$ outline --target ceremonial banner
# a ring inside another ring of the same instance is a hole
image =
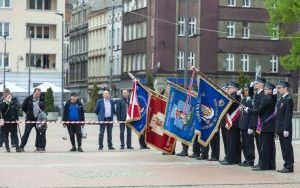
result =
[[[141,117],[138,100],[137,91],[137,80],[134,80],[133,83],[132,92],[130,100],[128,107],[127,113],[127,117],[126,121],[136,121],[140,119]]]
[[[164,124],[164,128],[169,135],[173,136],[177,139],[186,144],[192,144],[195,136],[195,127],[201,128],[200,119],[200,112],[199,107],[198,99],[194,93],[188,96],[188,91],[175,84],[170,83],[170,87],[169,96],[168,102],[166,110],[166,115]]]
[[[164,133],[163,126],[165,115],[166,101],[165,97],[162,96],[153,92],[154,91],[150,91],[150,96],[148,112],[148,116],[147,125],[146,129],[145,134],[146,143],[155,148],[165,153],[171,154],[173,151],[176,144],[176,139]]]
[[[149,96],[147,89],[139,82],[137,81],[136,87],[136,91],[138,102],[139,107],[140,119],[139,120],[128,123],[129,126],[140,136],[143,132],[145,128],[147,121],[148,102]]]
[[[199,89],[198,90],[198,99],[201,104],[201,130],[197,126],[196,130],[201,132],[201,135],[198,140],[202,145],[207,146],[214,135],[218,131],[221,120],[231,105],[232,101],[225,93],[215,86],[216,85],[207,78],[198,76]]]

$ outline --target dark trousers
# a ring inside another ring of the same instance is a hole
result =
[[[189,146],[183,143],[182,144],[182,152],[184,153],[188,153]]]
[[[225,159],[227,158],[228,150],[228,129],[225,128],[225,126],[223,127],[221,127],[221,131],[223,143],[225,155]]]
[[[241,163],[241,151],[240,134],[240,129],[232,128],[229,130],[228,131],[228,148],[227,161],[232,164],[237,164]]]
[[[2,132],[3,140],[5,144],[5,148],[7,149],[11,148],[9,147],[9,143],[8,136],[9,138],[9,133],[11,134],[11,138],[13,138],[14,142],[14,143],[16,146],[16,148],[19,148],[19,141],[17,133],[17,124],[7,124],[2,127]]]
[[[44,149],[45,149],[46,145],[46,130],[38,130],[37,128],[37,137],[36,144],[37,148]]]
[[[261,162],[260,167],[265,170],[275,170],[276,168],[275,158],[276,154],[274,133],[266,132],[262,132],[261,135]]]
[[[3,132],[2,134],[3,130],[2,132],[2,126],[0,126],[0,147],[2,147],[4,142],[3,137]],[[15,139],[12,135],[11,133],[10,135],[11,141],[11,145],[15,145],[15,140],[13,139]]]
[[[113,146],[112,143],[112,132],[113,124],[111,123],[107,123],[105,124],[100,124],[100,128],[99,141],[99,148],[103,148],[103,142],[105,130],[107,127],[107,136],[108,148],[111,148]],[[105,118],[104,121],[112,121],[112,119],[110,118]]]
[[[130,128],[123,123],[121,123],[120,126],[120,137],[121,147],[124,147],[125,144],[123,143],[125,142],[124,139],[125,127],[127,132],[127,136],[126,143],[127,147],[131,147],[131,128]]]
[[[21,139],[21,142],[20,147],[23,148],[26,146],[29,136],[31,132],[32,128],[35,128],[35,123],[27,123],[26,122],[25,127],[24,133]],[[36,140],[35,145],[37,148],[37,137],[36,135]],[[36,121],[34,120],[25,120],[28,121]]]
[[[290,135],[288,137],[284,137],[282,133],[280,134],[278,134],[281,148],[283,160],[284,160],[284,165],[283,165],[286,169],[290,170],[294,170],[294,156],[292,142],[292,135],[290,131]]]
[[[142,133],[139,138],[139,143],[141,148],[147,148],[148,147],[145,141],[145,135],[146,134]]]
[[[255,151],[254,140],[254,136],[253,134],[249,135],[247,131],[248,130],[241,130],[242,142],[242,149],[244,157],[246,162],[250,163],[254,163],[255,157]]]
[[[70,138],[70,139],[72,146],[72,147],[76,147],[75,142],[75,136],[76,134],[77,143],[78,147],[81,147],[82,141],[81,126],[82,125],[76,124],[69,124],[67,127]]]
[[[259,134],[255,133],[255,138],[257,151],[259,155],[258,164],[259,166],[261,163],[261,151],[260,153],[261,149],[261,136]]]
[[[192,147],[193,151],[193,154],[197,156],[200,156],[200,152],[201,146],[199,142],[198,141],[198,135],[197,135],[194,140],[193,145],[193,149]]]
[[[215,159],[219,160],[220,150],[220,135],[219,130],[218,133],[217,131],[211,140],[210,144],[211,150],[211,158],[215,158]]]
[[[205,158],[208,158],[209,152],[209,145],[205,146],[207,147],[201,146],[201,156]]]

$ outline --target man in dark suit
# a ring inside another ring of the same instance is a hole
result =
[[[259,107],[261,102],[262,102],[264,95],[264,85],[266,82],[266,80],[265,79],[261,77],[257,77],[254,83],[254,88],[256,91],[253,98],[253,108],[256,109]],[[258,118],[258,114],[252,114],[248,130],[248,134],[250,135],[254,134],[255,136],[256,146],[259,156],[258,164],[253,167],[256,168],[260,166],[261,160],[260,147],[261,149],[260,136],[260,135],[256,133],[255,132],[257,128]]]
[[[96,104],[95,110],[93,111],[97,114],[98,118],[98,121],[103,121],[108,122],[113,121],[113,117],[115,113],[115,109],[113,100],[110,99],[110,95],[108,91],[104,91],[103,94],[103,99],[99,99]],[[103,149],[103,140],[104,136],[105,128],[107,128],[107,135],[108,149],[111,150],[115,150],[112,143],[112,133],[113,123],[100,123],[99,143],[99,147],[98,149],[99,151]]]
[[[276,96],[273,96],[273,89],[275,89],[275,86],[269,83],[266,83],[264,89],[265,95],[262,99],[262,100],[258,108],[250,109],[246,109],[246,111],[250,111],[254,114],[258,115],[258,120],[257,131],[259,135],[260,133],[260,145],[261,143],[260,153],[261,161],[257,167],[256,167],[252,169],[256,171],[259,170],[275,170],[276,166],[275,161],[275,153],[276,153],[274,136],[275,124],[274,113],[276,101]]]
[[[254,165],[255,155],[254,136],[253,134],[249,135],[247,131],[249,126],[250,120],[252,114],[251,112],[247,112],[243,110],[241,110],[241,113],[239,119],[239,127],[241,131],[242,143],[242,150],[244,155],[245,161],[242,161],[244,162],[239,165],[241,166],[245,166],[245,167]],[[241,104],[245,107],[252,109],[252,98],[249,93],[250,87],[248,84],[246,84],[243,89],[243,94],[244,96],[242,100],[241,99]]]
[[[228,165],[237,164],[241,163],[241,149],[240,136],[239,121],[237,120],[234,122],[232,122],[232,126],[231,127],[228,131],[228,151],[226,159],[221,162],[222,165]],[[234,82],[229,82],[228,85],[228,91],[232,98],[234,98],[238,101],[240,101],[240,97],[237,95],[237,91],[238,91],[240,87],[239,84],[238,84]],[[228,112],[228,114],[232,114],[238,107],[239,109],[239,103],[233,103],[229,109]]]
[[[283,169],[279,170],[278,171],[278,172],[285,173],[290,173],[294,171],[294,156],[292,142],[292,127],[293,105],[293,100],[290,95],[288,91],[288,89],[290,86],[288,82],[284,81],[280,81],[277,87],[278,91],[282,96],[278,101],[276,105],[276,133],[278,134],[282,153],[282,156],[284,160],[284,165]]]
[[[122,93],[122,97],[117,103],[116,112],[117,120],[120,121],[126,121],[127,115],[127,111],[129,103],[129,94],[128,90],[123,90]],[[131,129],[123,123],[121,123],[120,126],[120,139],[121,145],[120,149],[124,149],[125,144],[124,143],[124,136],[125,128],[126,126],[127,134],[127,139],[126,141],[127,149],[134,149],[131,145]]]

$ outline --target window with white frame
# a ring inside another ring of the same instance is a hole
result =
[[[9,23],[0,22],[0,37],[4,37],[5,36],[9,37],[10,35],[10,27],[9,29],[10,25]]]
[[[272,29],[272,33],[271,40],[279,40],[279,25],[275,25]]]
[[[250,37],[250,24],[247,22],[242,22],[242,38],[245,39],[249,39]]]
[[[270,61],[272,67],[271,68],[271,72],[274,73],[278,73],[279,59],[280,58],[276,55],[272,55]]]
[[[243,70],[243,72],[249,72],[249,54],[241,54],[241,62]]]
[[[40,10],[51,10],[51,0],[28,0],[28,7],[29,9]]]
[[[4,63],[5,65],[5,67],[9,67],[9,54],[7,53],[4,55],[5,54],[0,52],[0,68],[3,68]]]
[[[189,55],[188,59],[189,65],[188,69],[189,68],[190,69],[195,66],[195,53],[194,52],[190,52]]]
[[[243,0],[243,4],[242,7],[251,7],[251,0]]]
[[[236,6],[236,0],[228,0],[228,6],[232,6],[232,7]]]
[[[177,56],[178,68],[179,70],[183,70],[185,68],[184,63],[184,52],[183,51],[179,51]]]
[[[30,29],[31,31],[31,38],[43,39],[56,38],[53,36],[50,37],[50,26],[44,25],[27,25],[27,38],[29,38],[30,31],[29,33]],[[51,28],[52,32],[56,30],[53,27],[52,26]]]
[[[228,21],[227,24],[227,38],[234,38],[235,36],[235,22],[232,21]]]
[[[142,0],[142,6],[143,8],[147,7],[147,0]]]
[[[191,36],[195,35],[197,30],[196,25],[196,18],[194,17],[190,17],[189,20],[189,35]]]
[[[178,19],[178,36],[185,36],[185,18],[182,16],[181,15]]]
[[[226,59],[226,71],[234,71],[235,70],[235,66],[234,61],[235,63],[234,58],[235,60],[234,54],[230,53],[228,53]]]
[[[0,0],[0,8],[10,8],[11,6],[11,0]]]
[[[146,70],[146,54],[142,54],[142,70]]]

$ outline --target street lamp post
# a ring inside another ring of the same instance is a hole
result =
[[[186,0],[185,5],[185,46],[184,63],[184,86],[186,89],[188,85],[187,84],[188,64],[187,66],[188,62],[188,57],[189,43],[189,39],[188,35],[189,29],[189,15],[188,11],[189,13],[188,7],[189,9],[189,0]]]
[[[64,14],[62,13],[54,13],[57,15],[61,16],[62,20],[62,46],[61,63],[61,70],[62,68],[61,73],[61,116],[63,111],[64,93],[64,56],[63,58],[64,54]]]
[[[5,68],[5,63],[7,59],[6,54],[6,41],[7,37],[5,33],[4,35],[4,55],[3,70],[3,90],[7,87],[5,85],[6,81]]]
[[[29,54],[28,69],[28,95],[30,95],[31,81],[31,49],[32,43],[31,45],[32,39],[32,32],[30,27],[29,29]]]

